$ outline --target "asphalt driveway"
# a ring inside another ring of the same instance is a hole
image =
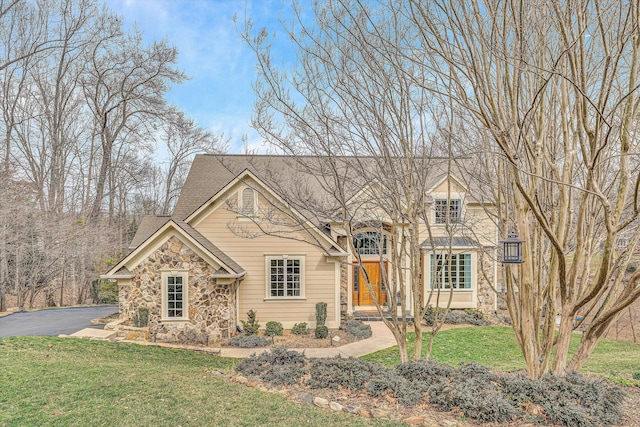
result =
[[[21,312],[0,318],[0,337],[17,336],[56,336],[62,334],[71,334],[87,327],[102,329],[104,325],[91,325],[90,320],[108,315],[118,311],[118,306],[96,306],[94,307],[76,307],[70,308],[48,309],[31,312]]]

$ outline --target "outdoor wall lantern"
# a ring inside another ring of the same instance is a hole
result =
[[[515,232],[511,231],[508,234],[506,239],[499,242],[503,244],[503,258],[502,263],[513,264],[519,264],[524,262],[522,258],[522,244],[524,241],[519,238]]]

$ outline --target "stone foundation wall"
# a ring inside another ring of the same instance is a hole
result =
[[[132,324],[139,307],[143,306],[149,308],[149,329],[151,339],[160,342],[203,344],[210,343],[231,337],[236,329],[236,296],[234,283],[220,284],[212,277],[214,269],[176,237],[172,237],[131,272],[135,275],[130,285],[120,286],[119,292],[120,306],[120,318]],[[180,321],[162,321],[162,269],[188,270],[188,320]]]
[[[478,309],[485,314],[493,314],[495,309],[496,295],[492,289],[490,283],[494,283],[494,270],[493,263],[489,260],[487,256],[483,256],[479,251],[478,255],[477,266],[477,287],[478,285],[477,295]],[[489,282],[485,279],[485,275],[492,282]]]

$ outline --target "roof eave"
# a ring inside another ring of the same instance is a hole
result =
[[[133,274],[113,274],[111,275],[107,274],[106,274],[98,276],[102,279],[130,279],[134,277],[136,276]]]
[[[213,278],[217,278],[215,279],[222,278],[229,278],[238,279],[243,278],[246,274],[246,272],[242,272],[240,273],[234,273],[236,274],[228,273],[214,273],[210,276]]]

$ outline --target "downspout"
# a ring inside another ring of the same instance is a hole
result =
[[[235,303],[235,309],[236,313],[235,322],[235,328],[234,333],[238,331],[239,321],[239,278],[236,278],[234,281]]]

